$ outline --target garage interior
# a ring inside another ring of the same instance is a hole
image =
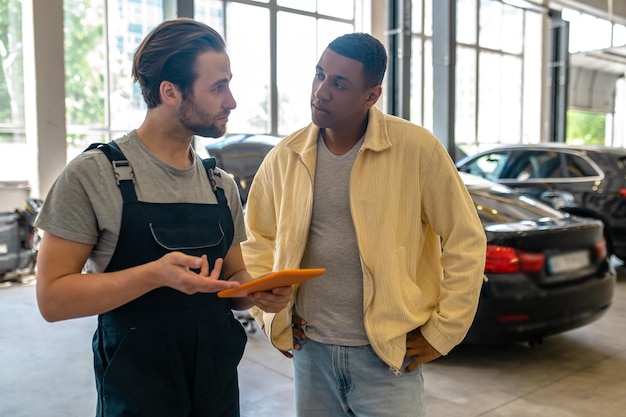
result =
[[[562,417],[622,417],[626,408],[626,292],[626,269],[619,265],[613,304],[604,316],[592,324],[558,335],[546,337],[541,345],[480,346],[460,345],[447,356],[424,365],[425,397],[428,415],[432,417],[530,417],[539,416]],[[34,278],[26,277],[21,282],[5,283],[0,290],[0,347],[0,379],[3,388],[0,397],[0,415],[9,417],[83,417],[95,414],[96,393],[92,367],[91,339],[96,325],[96,317],[71,320],[52,324],[44,321],[38,313],[34,293]],[[239,369],[241,417],[294,417],[292,368],[290,360],[273,348],[255,324],[254,331],[248,333],[248,343]]]

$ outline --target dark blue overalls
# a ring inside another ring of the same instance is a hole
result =
[[[114,310],[100,315],[93,342],[95,376],[98,394],[97,417],[145,416],[150,417],[239,417],[239,397],[237,367],[242,356],[247,337],[241,325],[233,316],[228,299],[222,299],[213,294],[188,295],[168,287],[162,287],[154,290]],[[98,146],[112,162],[123,199],[122,221],[117,246],[105,272],[121,270],[154,261],[171,251],[179,251],[196,256],[207,255],[211,270],[216,259],[226,256],[234,235],[234,225],[223,189],[213,186],[219,204],[171,203],[150,203],[137,200],[131,167],[117,145],[112,143]],[[214,160],[204,160],[211,184],[215,184],[213,177]]]

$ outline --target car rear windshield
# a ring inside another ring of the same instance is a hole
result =
[[[480,218],[483,224],[496,223],[506,223],[517,222],[525,220],[536,220],[545,218],[560,219],[564,218],[566,214],[551,207],[535,199],[512,192],[507,189],[498,187],[482,188],[469,188],[470,193],[478,212]]]

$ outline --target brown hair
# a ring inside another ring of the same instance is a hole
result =
[[[178,86],[185,97],[191,93],[193,84],[197,76],[194,65],[198,55],[207,51],[223,52],[226,48],[224,40],[218,32],[205,24],[188,18],[180,18],[162,22],[147,35],[135,52],[132,71],[133,80],[139,83],[143,96],[148,108],[153,108],[160,104],[160,86],[163,81],[168,81]]]

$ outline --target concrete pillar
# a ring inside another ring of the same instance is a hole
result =
[[[33,197],[45,197],[57,176],[66,164],[65,84],[64,65],[63,0],[23,0],[24,69],[25,89],[25,115],[26,139],[33,158],[25,163],[32,164],[33,178],[28,178],[31,184]]]

